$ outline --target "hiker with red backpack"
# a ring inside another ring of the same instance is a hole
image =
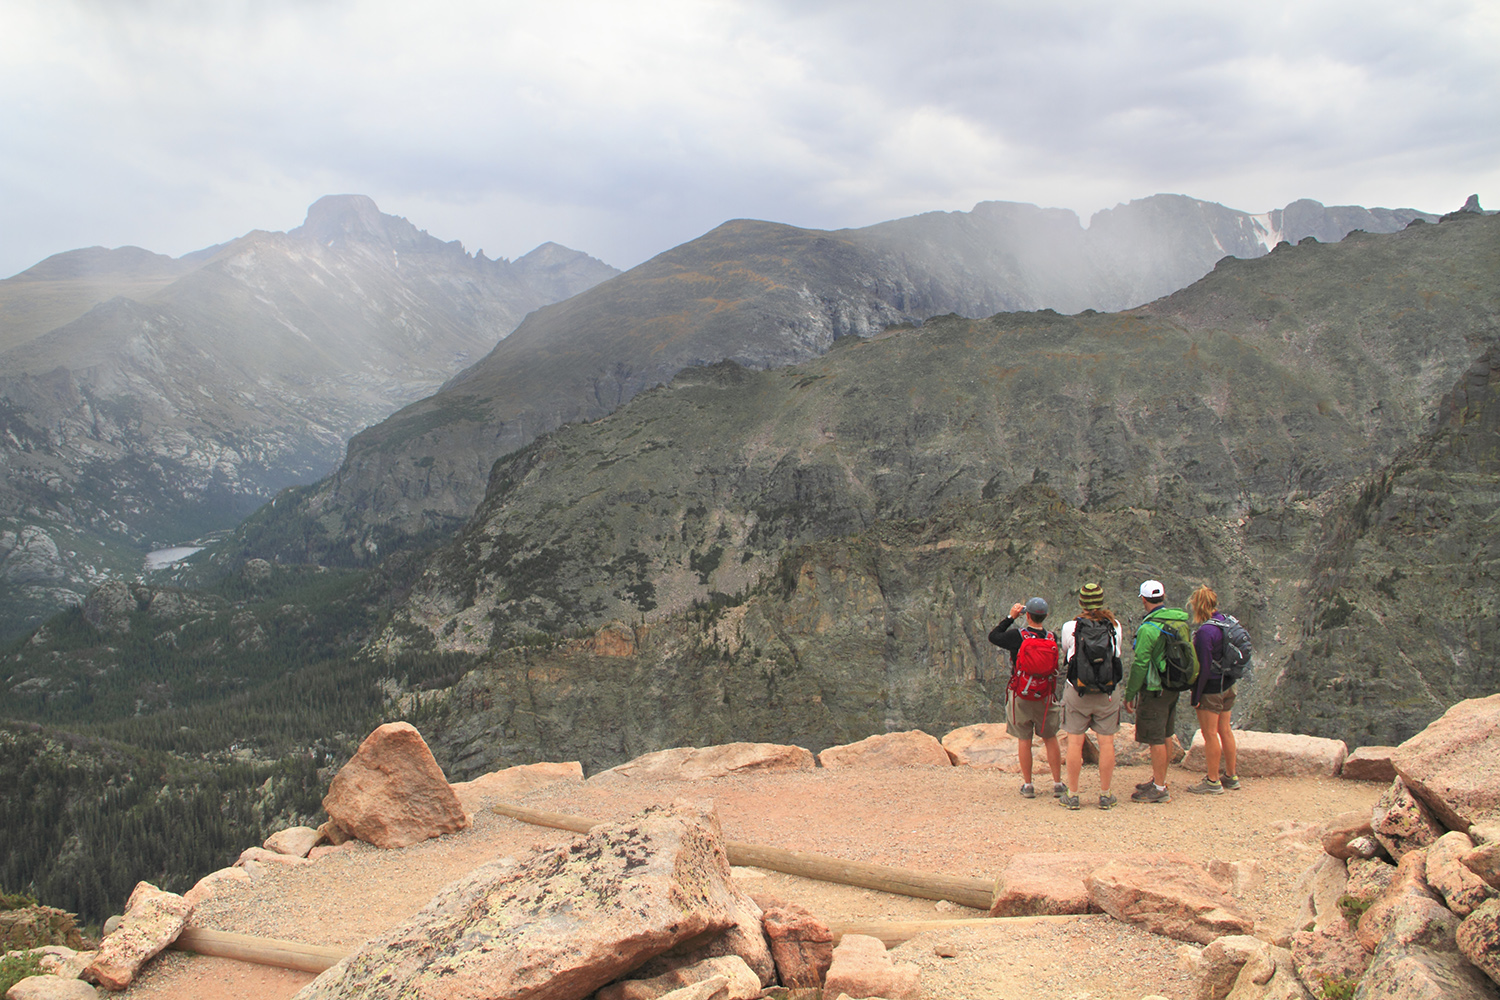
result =
[[[1235,700],[1234,684],[1248,667],[1251,649],[1249,635],[1236,618],[1219,611],[1216,592],[1204,584],[1192,593],[1188,601],[1194,626],[1193,641],[1200,665],[1200,676],[1192,691],[1192,704],[1196,711],[1205,745],[1206,771],[1204,780],[1187,790],[1197,794],[1220,794],[1226,789],[1236,790],[1241,787],[1237,773],[1237,746],[1231,725],[1231,710]]]
[[[1145,580],[1139,589],[1144,615],[1134,639],[1134,654],[1123,709],[1136,715],[1135,740],[1149,747],[1153,777],[1137,786],[1131,801],[1157,803],[1171,800],[1166,785],[1168,759],[1168,741],[1174,734],[1180,693],[1191,688],[1197,679],[1199,671],[1197,657],[1192,645],[1187,611],[1165,607],[1165,587],[1159,580]]]
[[[988,636],[990,642],[1011,654],[1012,670],[1007,690],[1006,733],[1018,739],[1018,757],[1023,780],[1020,792],[1023,797],[1034,798],[1032,742],[1034,736],[1040,735],[1052,775],[1054,796],[1061,797],[1067,789],[1062,781],[1060,745],[1057,738],[1062,712],[1057,698],[1061,667],[1057,637],[1044,628],[1043,623],[1049,611],[1048,603],[1038,596],[1013,605],[1009,614]],[[1011,627],[1024,611],[1026,624],[1018,628]]]
[[[1059,636],[1066,668],[1067,683],[1063,689],[1063,729],[1067,735],[1067,791],[1058,799],[1065,808],[1080,809],[1079,787],[1086,730],[1093,728],[1099,744],[1100,809],[1109,809],[1119,802],[1110,790],[1115,761],[1114,743],[1124,699],[1123,666],[1119,653],[1123,643],[1123,627],[1104,604],[1104,591],[1098,583],[1087,583],[1078,592],[1080,615],[1062,626]]]

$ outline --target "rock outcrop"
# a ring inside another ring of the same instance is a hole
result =
[[[82,976],[114,992],[126,989],[144,964],[176,940],[191,915],[193,907],[184,897],[162,891],[149,883],[141,882],[132,893],[119,928],[104,938],[94,959],[84,971]]]
[[[443,890],[430,904],[404,924],[364,945],[298,994],[298,1000],[330,1000],[357,995],[368,1000],[412,996],[524,996],[538,1000],[577,1000],[637,967],[651,957],[698,936],[721,932],[732,926],[735,895],[716,817],[683,807],[672,810],[651,809],[627,821],[600,826],[567,847],[541,851],[516,866],[488,864]]]
[[[331,821],[355,838],[383,848],[400,848],[465,828],[470,821],[420,733],[408,723],[396,722],[380,726],[363,741],[355,755],[336,775],[322,803]]]

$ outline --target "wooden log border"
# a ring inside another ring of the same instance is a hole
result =
[[[726,840],[726,850],[732,865],[765,869],[793,875],[919,898],[949,901],[988,912],[994,899],[995,881],[990,880],[930,873],[895,867],[848,861],[824,855]],[[494,812],[523,822],[585,834],[600,822],[581,817],[535,810],[507,803],[500,803],[491,807]]]

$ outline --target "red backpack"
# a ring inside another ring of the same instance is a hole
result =
[[[1015,661],[1008,687],[1018,698],[1025,700],[1039,700],[1050,699],[1054,692],[1054,682],[1058,661],[1058,644],[1054,636],[1045,631],[1022,628],[1020,646],[1015,656]]]

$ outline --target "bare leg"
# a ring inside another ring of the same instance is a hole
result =
[[[1219,713],[1209,711],[1199,708],[1197,714],[1201,732],[1204,737],[1206,764],[1205,768],[1207,780],[1216,782],[1219,778],[1219,770],[1222,751],[1219,728]]]
[[[1237,777],[1237,743],[1231,727],[1231,712],[1218,713],[1217,730],[1223,753],[1222,762],[1222,769],[1224,774]]]
[[[1165,743],[1150,746],[1150,752],[1153,780],[1158,787],[1165,787],[1169,757],[1169,746]]]
[[[1062,770],[1061,766],[1062,758],[1061,747],[1058,738],[1055,736],[1049,739],[1044,737],[1043,741],[1045,753],[1054,784],[1062,782]]]
[[[1068,733],[1067,761],[1067,784],[1071,794],[1078,794],[1084,746],[1087,734],[1076,734]],[[1101,751],[1101,771],[1102,769],[1102,749]]]
[[[1018,757],[1023,783],[1032,784],[1033,761],[1032,744],[1029,739],[1018,739]]]
[[[1098,736],[1099,748],[1099,768],[1101,792],[1107,795],[1110,791],[1115,760],[1114,734]],[[1080,763],[1081,761],[1081,746],[1083,737],[1079,737],[1080,751]]]

